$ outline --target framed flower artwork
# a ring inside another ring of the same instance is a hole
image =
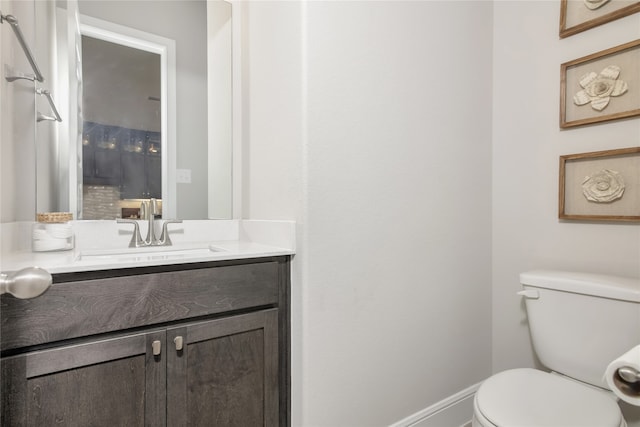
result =
[[[560,29],[559,34],[560,38],[564,38],[634,13],[640,11],[640,1],[636,0],[561,0],[560,21]]]
[[[560,128],[566,128],[632,117],[640,115],[640,39],[602,51],[565,63],[561,64],[560,117]]]
[[[630,221],[640,221],[640,147],[575,154],[560,156],[559,181],[559,218],[575,220]]]

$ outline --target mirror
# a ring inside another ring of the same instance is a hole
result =
[[[57,76],[53,93],[63,116],[63,123],[38,123],[37,135],[38,154],[52,143],[45,126],[57,126],[57,153],[38,160],[40,165],[47,165],[48,177],[37,177],[37,211],[70,211],[83,219],[110,219],[135,215],[141,198],[162,198],[163,217],[185,219],[227,219],[232,217],[231,182],[231,4],[220,0],[169,0],[160,2],[97,0],[57,0],[55,18]],[[134,70],[134,81],[130,84],[118,73],[126,68]],[[146,68],[153,61],[153,72]],[[135,88],[137,101],[131,99]],[[143,105],[150,108],[142,113]]]
[[[81,143],[82,175],[78,174],[78,182],[82,184],[82,194],[78,208],[82,219],[140,218],[139,206],[143,199],[157,198],[163,217],[175,217],[175,163],[167,161],[176,157],[176,109],[169,106],[176,105],[175,88],[175,44],[173,40],[87,16],[81,15],[80,20],[82,71],[82,139]]]

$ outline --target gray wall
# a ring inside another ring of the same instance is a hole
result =
[[[83,118],[87,121],[126,128],[157,132],[161,132],[161,105],[159,101],[147,99],[151,96],[159,99],[161,92],[161,66],[159,54],[128,47],[94,38],[85,36],[82,40],[83,96]]]

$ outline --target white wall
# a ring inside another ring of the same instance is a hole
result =
[[[27,80],[17,80],[11,83],[2,78],[0,84],[0,222],[33,221],[36,213],[36,197],[35,193],[36,183],[35,146],[36,131],[35,114],[35,84]],[[4,70],[5,63],[19,73],[34,74],[9,24],[5,22],[0,28],[0,62]],[[28,2],[1,0],[0,5],[3,14],[12,15],[17,19],[22,32],[31,49],[35,49],[35,4]]]
[[[207,53],[208,97],[208,160],[207,164],[208,180],[208,219],[229,219],[232,215],[232,142],[233,138],[232,89],[233,82],[232,45],[233,40],[232,29],[232,5],[225,1],[207,1]]]
[[[249,68],[244,87],[244,217],[299,221],[299,251],[294,260],[293,306],[293,426],[370,426],[391,424],[487,377],[491,371],[490,318],[491,98],[491,2],[254,2],[246,4],[245,65]]]
[[[299,224],[299,251],[294,260],[293,319],[293,426],[356,426],[387,425],[426,407],[495,372],[512,367],[535,365],[523,308],[514,293],[519,289],[518,273],[531,268],[562,268],[634,276],[640,275],[640,229],[634,224],[561,222],[557,220],[558,155],[639,145],[640,123],[635,119],[560,131],[558,124],[560,63],[638,38],[640,15],[634,15],[564,40],[558,40],[559,2],[532,1],[466,2],[258,2],[245,3],[243,192],[244,215],[251,218],[296,219]]]
[[[519,288],[518,273],[535,268],[555,268],[640,277],[640,228],[637,224],[562,222],[557,219],[558,199],[558,156],[566,154],[639,146],[640,120],[633,119],[564,130],[559,129],[560,64],[602,50],[636,39],[640,36],[640,15],[630,16],[561,40],[558,36],[559,2],[537,1],[499,1],[494,4],[493,144],[493,368],[495,372],[514,367],[535,365],[527,328],[525,311],[515,293]]]
[[[305,177],[304,144],[306,132],[303,128],[303,112],[302,15],[302,6],[300,2],[238,1],[233,4],[234,19],[241,17],[241,68],[243,76],[241,84],[241,110],[242,125],[241,129],[242,143],[241,151],[240,173],[234,174],[234,184],[242,183],[241,202],[234,201],[236,208],[241,206],[242,218],[279,219],[297,220],[297,254],[293,263],[291,299],[292,323],[292,426],[302,426],[302,395],[307,393],[302,381],[303,371],[302,361],[303,345],[303,314],[307,309],[302,303],[305,290],[302,279],[304,267],[305,248],[306,208],[303,202]]]
[[[303,122],[302,51],[302,6],[299,2],[245,1],[235,3],[233,14],[239,10],[243,11],[243,59],[242,69],[244,74],[242,87],[243,153],[242,175],[243,191],[242,209],[244,218],[284,219],[301,219],[303,186],[302,179]]]

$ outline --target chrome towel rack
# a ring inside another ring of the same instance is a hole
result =
[[[36,91],[37,94],[42,95],[46,97],[50,105],[52,111],[54,115],[53,117],[44,115],[38,112],[37,117],[38,122],[45,120],[56,121],[60,122],[63,120],[59,114],[54,102],[51,94],[49,90],[44,89],[40,88],[37,88]]]
[[[23,50],[33,70],[35,79],[39,82],[44,82],[44,78],[41,72],[29,47],[19,26],[18,20],[12,15],[3,15],[0,11],[0,23],[4,23],[5,21],[9,23],[17,38],[19,43]]]
[[[0,23],[9,23],[16,36],[18,42],[22,48],[29,63],[34,73],[33,75],[6,71],[5,78],[8,82],[13,82],[17,80],[26,80],[44,82],[45,79],[40,70],[20,28],[18,21],[13,15],[3,15],[0,11]],[[44,121],[52,121],[63,122],[54,101],[50,91],[42,88],[36,88],[36,94],[46,96],[54,116],[48,116],[38,112],[36,118],[37,122]]]

